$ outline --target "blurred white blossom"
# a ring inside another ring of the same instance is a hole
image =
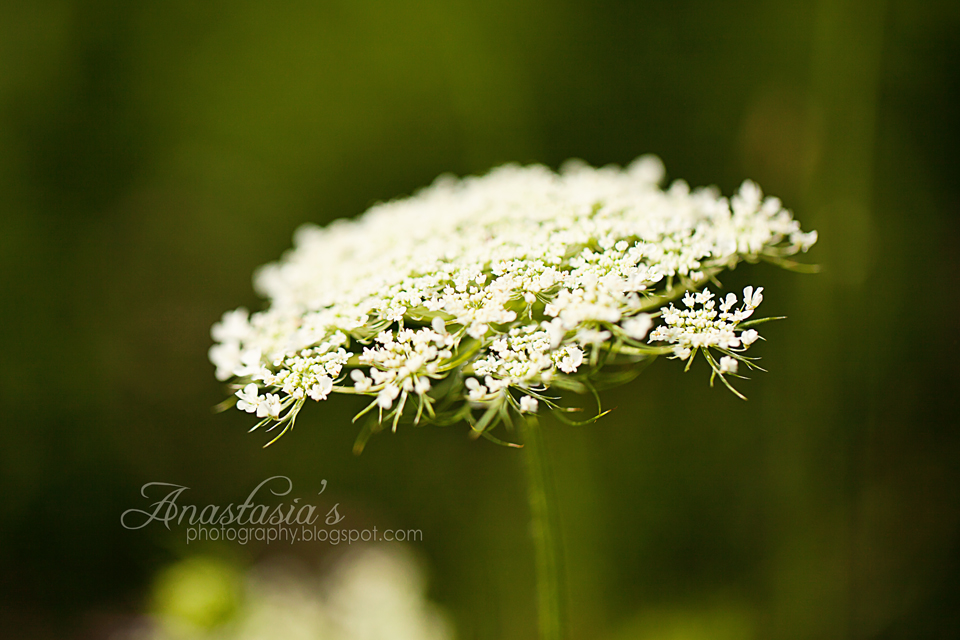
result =
[[[535,398],[528,396],[524,396],[520,398],[520,408],[521,412],[537,412],[539,403]]]
[[[243,578],[240,596],[230,617],[215,624],[198,624],[204,616],[197,612],[185,619],[180,611],[158,611],[146,628],[125,636],[125,640],[339,640],[449,640],[454,637],[452,625],[444,612],[426,598],[426,582],[421,568],[405,547],[393,545],[362,547],[342,557],[327,575],[318,576],[293,560],[287,563],[276,561],[255,568]],[[220,602],[196,591],[198,579],[188,574],[192,567],[185,567],[187,574],[169,588],[185,590],[182,596],[216,605]],[[216,575],[206,575],[201,587],[218,592],[223,590]],[[234,578],[227,571],[218,579],[226,581]]]
[[[738,362],[735,358],[728,356],[724,356],[720,359],[719,366],[719,371],[722,373],[736,373],[738,369]]]

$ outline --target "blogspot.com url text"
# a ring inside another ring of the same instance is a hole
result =
[[[330,529],[307,526],[294,527],[284,526],[260,527],[216,527],[199,526],[186,528],[187,544],[194,542],[223,541],[236,542],[243,545],[252,542],[263,542],[270,544],[319,543],[335,545],[363,542],[422,542],[422,531],[418,529],[388,529],[380,530],[376,527],[365,529]]]

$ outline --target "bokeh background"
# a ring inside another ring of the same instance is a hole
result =
[[[767,326],[760,352],[769,371],[742,386],[749,403],[707,385],[707,371],[659,361],[631,385],[603,395],[615,412],[588,428],[550,424],[546,437],[555,468],[569,572],[569,614],[574,638],[858,638],[960,638],[960,443],[958,385],[960,4],[950,0],[754,0],[647,2],[561,0],[253,2],[5,0],[0,5],[0,388],[4,404],[0,472],[0,633],[19,638],[115,638],[163,610],[176,575],[199,565],[220,586],[277,555],[276,545],[186,545],[181,530],[124,530],[118,515],[141,504],[140,485],[156,480],[187,485],[196,504],[236,502],[268,475],[288,475],[298,496],[342,509],[353,525],[421,529],[424,541],[408,546],[424,576],[425,597],[446,615],[459,638],[530,638],[535,628],[532,555],[519,454],[467,436],[464,428],[411,428],[375,437],[361,457],[352,456],[356,404],[345,398],[305,409],[293,433],[265,451],[246,414],[210,410],[227,395],[206,359],[210,326],[226,309],[261,306],[250,285],[253,269],[282,255],[298,225],[357,215],[375,202],[413,192],[441,173],[476,174],[507,161],[558,166],[569,157],[621,165],[648,151],[663,157],[670,177],[731,192],[748,176],[779,197],[822,239],[808,257],[823,266],[820,275],[799,275],[764,266],[737,269],[723,284],[765,286],[765,311],[790,319]],[[340,550],[321,545],[284,548],[287,564],[321,567]]]

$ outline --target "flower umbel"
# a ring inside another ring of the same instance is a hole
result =
[[[443,423],[468,421],[478,435],[489,437],[492,426],[545,406],[563,413],[552,390],[588,391],[615,372],[624,380],[644,362],[666,353],[689,363],[701,352],[714,374],[733,390],[726,377],[756,366],[743,352],[760,338],[750,318],[762,300],[762,288],[746,287],[740,299],[731,292],[720,299],[704,286],[740,262],[765,260],[793,267],[787,257],[807,250],[816,240],[816,232],[805,233],[777,198],[764,198],[758,186],[748,180],[730,201],[713,189],[692,190],[681,180],[662,190],[663,166],[647,155],[625,169],[570,163],[558,174],[540,166],[504,166],[484,176],[459,180],[445,176],[414,196],[380,204],[353,221],[338,221],[324,228],[307,225],[297,231],[294,248],[278,262],[260,269],[255,286],[270,302],[269,308],[251,315],[244,309],[228,312],[214,327],[210,357],[219,380],[234,379],[238,408],[263,418],[260,424],[290,428],[306,399],[322,401],[335,392],[370,396],[371,421],[358,443],[388,420],[394,430],[402,418]]]

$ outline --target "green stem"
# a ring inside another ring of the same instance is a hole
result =
[[[552,480],[542,437],[540,424],[535,416],[529,416],[522,427],[528,495],[532,518],[532,533],[535,550],[539,636],[543,640],[561,640],[564,636],[562,551],[558,525],[551,507],[554,502]]]

